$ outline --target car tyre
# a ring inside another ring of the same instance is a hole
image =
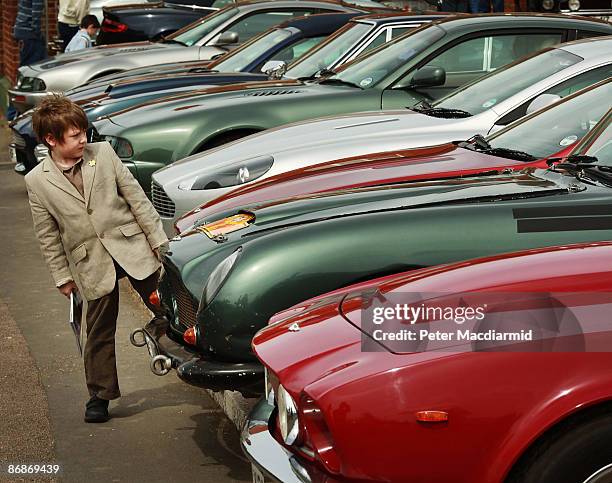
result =
[[[540,441],[522,458],[507,480],[507,483],[608,483],[612,482],[612,414],[608,408],[607,413],[594,415],[591,413],[575,418],[568,423],[563,423]]]

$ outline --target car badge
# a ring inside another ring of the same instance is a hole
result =
[[[88,162],[89,166],[94,167],[96,165],[96,161],[97,160],[93,159]]]
[[[288,331],[294,332],[298,332],[300,331],[300,327],[298,323],[296,323],[298,322],[294,323],[288,327]]]

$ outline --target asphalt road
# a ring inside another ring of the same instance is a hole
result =
[[[117,336],[117,356],[122,398],[111,403],[112,419],[107,423],[96,425],[83,423],[84,404],[88,398],[82,365],[68,323],[68,303],[53,285],[34,237],[23,178],[15,173],[8,159],[5,125],[0,127],[0,274],[0,419],[0,481],[15,481],[5,471],[10,463],[55,464],[60,466],[59,481],[92,482],[102,481],[151,482],[161,481],[184,482],[203,481],[218,482],[251,480],[250,468],[240,450],[237,431],[215,402],[203,391],[182,383],[174,373],[159,378],[150,372],[145,348],[133,348],[127,339],[130,331],[146,322],[146,315],[123,284]]]

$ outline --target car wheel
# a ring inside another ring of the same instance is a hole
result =
[[[506,483],[612,483],[612,414],[585,414],[549,434],[532,448],[509,477]]]

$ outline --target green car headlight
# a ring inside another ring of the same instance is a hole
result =
[[[104,140],[108,142],[113,148],[117,155],[121,158],[130,158],[134,155],[133,150],[131,143],[126,139],[118,137],[112,136],[104,136]]]
[[[544,10],[552,10],[554,7],[554,0],[543,0],[542,2],[542,6]]]
[[[203,299],[206,305],[210,304],[220,289],[233,267],[242,251],[242,247],[240,247],[219,264],[213,271],[209,277],[204,290]]]
[[[179,184],[178,188],[182,190],[203,190],[223,188],[240,185],[254,180],[260,177],[270,170],[274,162],[274,157],[267,155],[244,160],[233,162],[223,166],[216,173],[196,176]]]
[[[283,386],[279,384],[278,389],[277,401],[278,407],[278,419],[281,435],[285,443],[289,445],[293,444],[296,440],[299,432],[298,416],[297,407],[293,399]]]

